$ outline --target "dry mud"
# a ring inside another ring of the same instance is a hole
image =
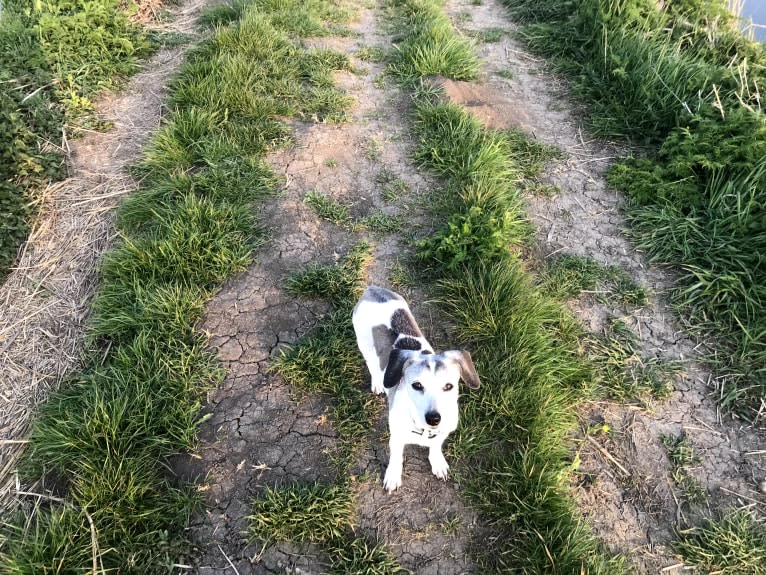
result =
[[[699,362],[705,346],[685,334],[667,303],[672,279],[670,272],[651,265],[628,242],[623,232],[627,225],[621,212],[625,198],[605,184],[605,172],[623,151],[613,145],[589,138],[562,82],[545,71],[543,62],[531,55],[512,37],[517,28],[498,1],[486,0],[479,7],[465,0],[450,0],[447,5],[452,17],[467,34],[499,27],[510,32],[500,42],[479,44],[478,50],[484,62],[485,77],[478,84],[448,83],[447,94],[494,128],[519,128],[538,140],[562,148],[567,158],[551,163],[542,179],[562,189],[554,198],[527,197],[528,215],[536,227],[537,255],[542,261],[558,252],[587,256],[605,264],[619,265],[654,293],[647,308],[622,310],[585,298],[571,303],[571,307],[583,324],[595,333],[602,330],[606,317],[619,317],[638,334],[645,355],[682,362],[686,375],[678,380],[671,398],[646,410],[608,402],[587,405],[579,411],[582,429],[606,422],[612,430],[608,437],[598,437],[598,448],[580,434],[576,442],[582,463],[574,492],[584,516],[610,550],[626,554],[639,573],[683,573],[686,569],[667,547],[676,529],[699,519],[700,514],[742,507],[756,507],[762,514],[766,509],[766,498],[759,492],[758,483],[766,478],[766,437],[762,431],[721,417],[716,404],[717,383]],[[685,433],[703,460],[691,470],[707,492],[707,503],[691,510],[679,502],[681,497],[671,478],[671,466],[659,435]],[[512,79],[501,76],[511,71]]]
[[[60,147],[66,155],[69,177],[45,190],[39,216],[15,268],[0,289],[0,461],[0,509],[13,504],[13,494],[17,489],[15,467],[29,429],[29,421],[35,410],[79,364],[83,353],[83,335],[89,314],[90,301],[96,287],[99,258],[114,244],[116,233],[113,224],[113,211],[122,197],[136,189],[136,184],[127,171],[160,123],[168,80],[181,64],[185,46],[159,50],[127,84],[119,94],[108,94],[95,103],[99,116],[114,125],[107,133],[88,132],[78,139],[68,139],[65,128]],[[193,34],[198,13],[210,2],[206,0],[189,0],[171,8],[162,22],[152,25],[161,30]]]

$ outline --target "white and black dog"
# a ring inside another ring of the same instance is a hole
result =
[[[458,427],[458,383],[461,378],[473,389],[479,388],[480,382],[469,352],[454,350],[436,354],[420,330],[405,300],[398,294],[378,286],[369,286],[355,307],[352,318],[358,345],[370,371],[373,393],[387,393],[390,440],[390,458],[383,482],[385,489],[390,493],[402,485],[403,448],[407,443],[429,447],[429,459],[434,475],[446,480],[449,467],[442,453],[442,445],[449,434]]]

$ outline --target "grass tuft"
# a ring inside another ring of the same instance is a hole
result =
[[[316,214],[321,218],[341,226],[347,224],[351,218],[348,206],[330,197],[315,191],[309,191],[304,198],[304,202],[311,207]]]
[[[638,348],[638,339],[622,320],[612,319],[607,325],[602,336],[587,336],[584,343],[587,353],[595,368],[594,379],[595,389],[600,393],[619,402],[638,401],[644,406],[650,400],[663,400],[668,398],[673,390],[673,381],[683,371],[679,365],[657,357],[651,358],[644,358]]]
[[[437,2],[430,0],[391,0],[388,4],[390,17],[399,21],[391,28],[404,29],[404,33],[395,40],[389,72],[402,83],[411,85],[422,77],[433,76],[441,76],[456,80],[472,80],[478,78],[479,66],[471,41],[459,35]]]
[[[761,575],[766,561],[766,531],[762,523],[757,522],[748,511],[738,511],[729,514],[719,520],[708,520],[705,525],[680,532],[681,539],[673,543],[673,547],[687,565],[693,566],[705,572],[727,575]]]
[[[707,493],[700,483],[690,472],[690,468],[702,460],[695,451],[687,436],[683,432],[678,436],[667,434],[661,434],[660,438],[667,451],[668,456],[673,466],[672,478],[680,491],[680,500],[686,503],[697,504],[704,502]]]
[[[352,492],[347,485],[326,486],[315,484],[311,485],[294,485],[275,489],[267,488],[261,497],[254,501],[254,514],[248,518],[252,521],[249,530],[252,536],[268,542],[292,541],[298,543],[317,543],[327,554],[330,560],[329,575],[394,575],[406,573],[381,545],[371,545],[367,540],[354,536],[352,521],[354,509]]]
[[[292,541],[300,543],[326,543],[341,537],[352,528],[351,519],[354,509],[351,491],[342,485],[326,486],[315,484],[302,486],[297,485],[275,489],[269,488],[254,502],[253,515],[247,518],[251,521],[249,531],[253,536],[266,541]]]
[[[592,293],[598,301],[608,301],[631,306],[644,306],[648,304],[648,290],[631,277],[626,271],[618,266],[605,265],[587,257],[565,254],[557,257],[550,263],[544,277],[543,284],[545,290],[552,295],[559,298],[568,298],[577,297],[584,292]]]

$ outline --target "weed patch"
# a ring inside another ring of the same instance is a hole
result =
[[[626,191],[630,200],[628,215],[636,243],[655,261],[674,264],[680,269],[674,300],[690,322],[692,330],[716,343],[711,364],[722,376],[721,406],[751,420],[756,417],[766,390],[766,290],[766,271],[759,255],[766,250],[762,208],[766,187],[764,155],[766,121],[757,94],[766,77],[766,47],[743,37],[723,2],[682,2],[664,6],[632,0],[627,2],[524,0],[506,3],[514,15],[528,23],[522,34],[531,48],[554,59],[555,66],[573,76],[576,95],[589,104],[591,129],[600,134],[626,137],[649,147],[644,154],[617,163],[608,174],[611,184]]]
[[[690,474],[690,468],[701,461],[701,459],[684,433],[677,436],[662,434],[660,438],[667,451],[668,456],[673,466],[672,478],[681,495],[680,499],[686,503],[696,504],[705,501],[706,492],[700,483]]]
[[[345,225],[351,218],[348,206],[318,192],[314,191],[310,191],[305,195],[304,202],[311,207],[316,214],[321,218],[329,221],[338,225]]]

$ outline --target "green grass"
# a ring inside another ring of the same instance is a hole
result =
[[[766,528],[746,511],[735,511],[718,520],[708,520],[705,525],[680,532],[680,539],[673,544],[673,548],[686,564],[695,567],[704,572],[726,575],[762,575],[766,570]]]
[[[91,354],[84,358],[84,367],[39,410],[21,469],[25,482],[45,476],[65,498],[36,508],[32,514],[1,526],[0,572],[18,574],[47,572],[83,573],[98,565],[97,572],[167,573],[173,564],[184,563],[191,547],[187,539],[189,516],[199,503],[198,491],[172,475],[171,457],[195,447],[199,413],[208,391],[222,380],[223,374],[196,328],[206,301],[226,278],[246,268],[266,234],[254,217],[256,203],[276,189],[276,179],[263,162],[264,151],[283,142],[288,132],[279,120],[286,115],[308,118],[342,115],[347,98],[330,83],[331,70],[347,65],[346,59],[328,51],[301,49],[295,32],[307,29],[295,21],[280,29],[286,2],[275,13],[263,13],[258,5],[242,7],[241,17],[194,49],[173,84],[173,111],[152,141],[135,171],[142,179],[141,188],[118,209],[117,222],[123,241],[104,258],[89,331]],[[307,19],[339,13],[337,6],[319,1],[300,4],[299,13]],[[95,560],[90,522],[98,539]],[[275,86],[286,89],[279,95],[271,93]]]
[[[403,220],[399,216],[391,215],[380,212],[376,212],[366,216],[357,222],[354,226],[355,229],[368,230],[377,234],[389,234],[398,232],[402,230],[404,224]]]
[[[605,327],[603,334],[586,336],[584,340],[584,347],[594,366],[594,385],[598,393],[609,398],[622,402],[638,401],[642,406],[647,406],[650,400],[661,400],[668,399],[673,390],[673,382],[682,371],[681,366],[658,357],[646,358],[641,353],[636,336],[622,320],[611,319]]]
[[[314,212],[321,218],[341,226],[347,224],[351,218],[348,206],[339,202],[334,199],[315,191],[309,191],[304,198],[304,202],[311,207]]]
[[[493,43],[498,42],[506,36],[507,32],[501,28],[494,27],[468,32],[468,35],[478,41],[486,43]]]
[[[0,24],[0,214],[0,282],[16,259],[19,246],[25,241],[37,212],[40,195],[48,184],[64,178],[66,173],[63,157],[56,147],[60,142],[64,123],[69,137],[77,134],[77,127],[99,127],[90,98],[99,92],[119,85],[123,78],[137,70],[139,61],[154,49],[150,38],[141,27],[131,22],[123,9],[133,3],[114,0],[77,0],[70,2],[29,3],[19,0],[7,0],[4,4]]]
[[[356,55],[360,60],[368,62],[380,63],[385,61],[387,54],[385,48],[378,46],[366,46],[359,49]]]
[[[711,364],[720,376],[722,406],[752,421],[766,392],[766,269],[760,256],[766,249],[762,209],[766,187],[766,122],[756,87],[766,82],[766,47],[743,37],[722,1],[669,3],[664,6],[640,1],[577,0],[564,3],[553,0],[508,0],[510,12],[527,24],[522,33],[531,48],[552,59],[555,67],[573,77],[575,95],[587,104],[590,129],[601,135],[625,137],[643,146],[643,152],[616,164],[610,171],[609,181],[629,194],[628,216],[637,246],[658,262],[673,264],[679,269],[674,300],[694,332],[714,343]]]
[[[317,543],[324,543],[341,537],[352,528],[351,520],[354,510],[354,503],[351,491],[341,485],[325,486],[316,484],[303,486],[294,485],[289,487],[277,489],[266,489],[263,495],[254,501],[253,515],[247,518],[250,520],[249,532],[254,536],[265,541],[287,541]]]
[[[392,29],[403,31],[393,38],[394,48],[392,55],[392,63],[388,65],[390,73],[402,83],[413,85],[420,77],[441,76],[456,80],[472,80],[478,78],[479,66],[470,41],[458,34],[448,18],[441,9],[441,3],[433,0],[391,0],[387,2],[389,18],[398,20],[390,25]]]
[[[268,488],[261,497],[255,500],[249,531],[252,536],[267,542],[287,541],[317,544],[328,556],[331,563],[329,575],[393,575],[406,573],[381,545],[371,545],[366,539],[354,536],[352,520],[354,509],[353,497],[347,486],[326,486],[315,485],[295,485],[276,489]]]
[[[565,254],[556,257],[550,262],[544,276],[543,285],[545,290],[552,295],[559,298],[571,298],[580,296],[585,291],[593,294],[597,300],[612,302],[630,306],[645,306],[648,302],[648,290],[631,277],[622,267],[602,264],[591,258],[580,256]]]
[[[391,203],[395,202],[399,199],[401,195],[410,190],[410,186],[405,181],[398,177],[394,173],[389,170],[384,168],[375,176],[375,182],[382,186],[381,196],[386,202]]]
[[[572,407],[588,395],[592,372],[578,345],[579,329],[559,304],[539,290],[514,253],[530,236],[531,229],[523,214],[517,183],[536,174],[556,151],[530,143],[521,133],[488,130],[459,106],[444,102],[430,84],[421,83],[415,87],[415,160],[444,179],[444,193],[431,206],[446,224],[419,243],[419,259],[431,278],[436,280],[436,297],[453,322],[457,340],[471,351],[482,378],[482,389],[463,396],[460,429],[451,443],[455,473],[465,497],[478,511],[493,536],[475,545],[476,566],[483,572],[546,573],[621,573],[622,560],[607,558],[580,519],[567,492],[567,473],[571,466],[566,440],[575,423]],[[400,3],[400,11],[410,17],[414,31],[405,29],[401,36],[416,39],[420,15],[437,20],[441,11],[439,2]],[[409,69],[403,77],[412,84],[431,72]]]
[[[661,434],[660,438],[667,451],[668,457],[673,465],[672,478],[680,493],[679,499],[684,503],[697,504],[705,501],[707,493],[700,483],[690,472],[690,468],[701,462],[701,458],[694,450],[693,446],[683,431],[679,436],[668,434]]]

